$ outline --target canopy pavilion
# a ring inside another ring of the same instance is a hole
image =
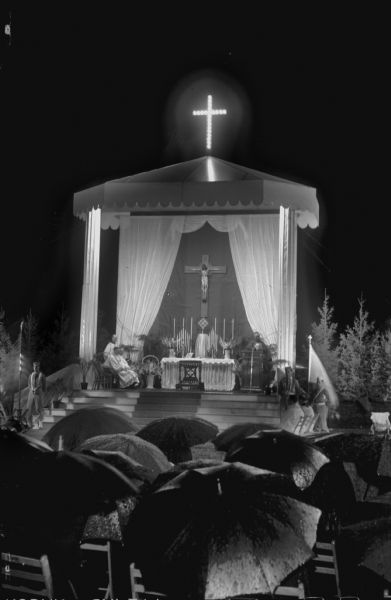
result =
[[[319,208],[315,188],[277,177],[211,156],[203,156],[192,160],[106,182],[77,192],[74,196],[74,215],[85,221],[84,276],[82,294],[80,337],[80,356],[91,359],[96,351],[100,246],[101,229],[119,229],[119,238],[116,333],[121,344],[137,344],[138,336],[148,334],[156,318],[171,276],[183,234],[196,231],[207,224],[215,230],[228,234],[232,262],[247,319],[251,330],[259,332],[266,344],[276,344],[278,357],[294,366],[296,357],[297,228],[316,228],[319,223]],[[199,298],[206,302],[208,278],[202,279],[202,266],[206,275],[213,275],[214,256],[206,255],[194,270],[198,271],[201,283]],[[212,317],[201,301],[201,311],[194,318],[194,335],[198,317],[205,317],[211,323]],[[201,264],[204,259],[210,261],[206,266]]]

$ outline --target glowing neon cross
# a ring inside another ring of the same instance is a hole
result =
[[[212,95],[208,95],[207,100],[207,110],[193,110],[193,116],[206,116],[207,118],[206,146],[207,149],[210,150],[212,146],[212,117],[216,115],[227,115],[227,109],[212,109]]]

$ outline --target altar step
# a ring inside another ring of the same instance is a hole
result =
[[[30,430],[28,434],[41,439],[53,424],[68,414],[81,408],[93,406],[108,406],[124,412],[129,416],[137,427],[141,428],[153,420],[170,416],[187,417],[199,417],[214,423],[220,431],[235,423],[250,422],[259,422],[273,426],[279,426],[279,403],[276,396],[266,396],[261,394],[237,392],[228,393],[212,392],[195,392],[157,389],[149,390],[109,390],[87,391],[75,390],[71,396],[63,398],[61,407],[52,410],[51,414],[46,411],[43,430]]]

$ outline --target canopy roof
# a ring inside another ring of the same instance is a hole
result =
[[[299,226],[316,228],[319,223],[319,208],[315,188],[283,179],[211,156],[204,156],[199,158],[103,183],[75,193],[74,198],[74,214],[83,219],[90,209],[100,207],[103,214],[107,213],[116,218],[122,214],[153,214],[193,212],[200,213],[220,212],[235,213],[254,212],[258,213],[279,211],[280,206],[293,208],[297,212]]]

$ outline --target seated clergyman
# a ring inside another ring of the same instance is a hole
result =
[[[114,349],[113,353],[108,355],[106,362],[107,366],[118,376],[121,389],[132,387],[139,385],[139,380],[137,374],[129,365],[123,356],[124,348],[116,346]]]

